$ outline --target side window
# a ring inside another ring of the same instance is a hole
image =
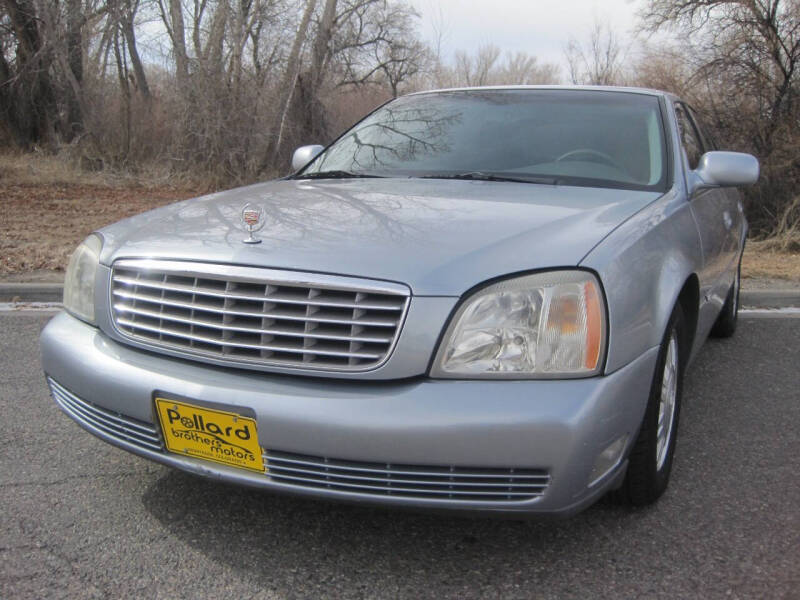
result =
[[[676,104],[675,109],[679,131],[683,148],[687,156],[688,162],[691,169],[697,168],[700,158],[704,152],[702,143],[686,111],[685,107],[681,104]]]
[[[687,111],[690,118],[694,124],[699,135],[702,141],[706,151],[717,150],[718,148],[716,142],[713,137],[709,134],[709,130],[698,116],[695,110],[689,106],[685,105]]]

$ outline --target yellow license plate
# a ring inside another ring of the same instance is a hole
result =
[[[261,472],[265,471],[260,444],[259,446],[255,419],[235,413],[211,409],[169,399],[156,397],[155,402],[167,449],[172,453],[203,459],[235,467]]]

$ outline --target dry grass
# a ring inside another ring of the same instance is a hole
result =
[[[84,173],[63,159],[49,156],[0,154],[0,276],[35,271],[60,271],[64,269],[72,251],[83,238],[94,230],[123,218],[175,201],[198,195],[204,190],[185,185],[167,185],[149,178],[140,180],[132,177],[106,173]]]
[[[775,251],[779,244],[769,239],[761,242],[748,242],[742,261],[742,277],[747,278],[762,278],[781,279],[793,282],[800,283],[800,252]]]
[[[11,152],[0,154],[0,186],[6,187],[13,184],[20,185],[37,185],[41,184],[60,185],[80,184],[85,185],[110,185],[110,178],[107,174],[83,172],[76,168],[71,160],[41,153],[16,153]]]
[[[86,157],[78,147],[64,146],[57,155],[36,151],[29,153],[0,150],[0,185],[69,185],[115,187],[131,187],[147,189],[183,189],[211,191],[216,182],[205,176],[192,175],[185,173],[177,174],[171,171],[167,162],[150,164],[136,171],[119,171],[110,169],[93,170],[94,162]]]
[[[800,196],[796,196],[786,207],[783,212],[779,217],[773,233],[770,237],[759,242],[759,248],[763,251],[771,251],[777,253],[800,253]]]

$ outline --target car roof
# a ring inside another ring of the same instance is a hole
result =
[[[448,92],[492,91],[499,90],[542,90],[573,91],[577,90],[584,91],[607,92],[628,93],[666,97],[672,99],[678,99],[675,95],[668,92],[654,89],[637,87],[611,86],[579,85],[502,85],[500,86],[482,86],[466,87],[446,88],[414,92],[406,95],[410,96]]]

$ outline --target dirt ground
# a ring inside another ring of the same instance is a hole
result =
[[[0,155],[0,281],[60,281],[71,253],[80,241],[95,229],[132,215],[176,201],[200,195],[200,190],[189,186],[177,187],[167,185],[143,186],[129,181],[112,183],[93,177],[76,177],[71,173],[52,173],[46,166],[32,170],[28,161],[7,161]],[[800,287],[800,253],[777,253],[764,250],[758,242],[750,242],[747,246],[743,263],[744,283],[747,287],[749,278],[756,288],[766,281],[770,287]]]
[[[2,224],[0,228],[0,277],[13,274],[35,271],[63,271],[74,248],[93,230],[121,219],[150,209],[193,196],[198,194],[184,189],[160,188],[112,187],[93,185],[55,184],[8,184],[0,179],[0,210]]]

